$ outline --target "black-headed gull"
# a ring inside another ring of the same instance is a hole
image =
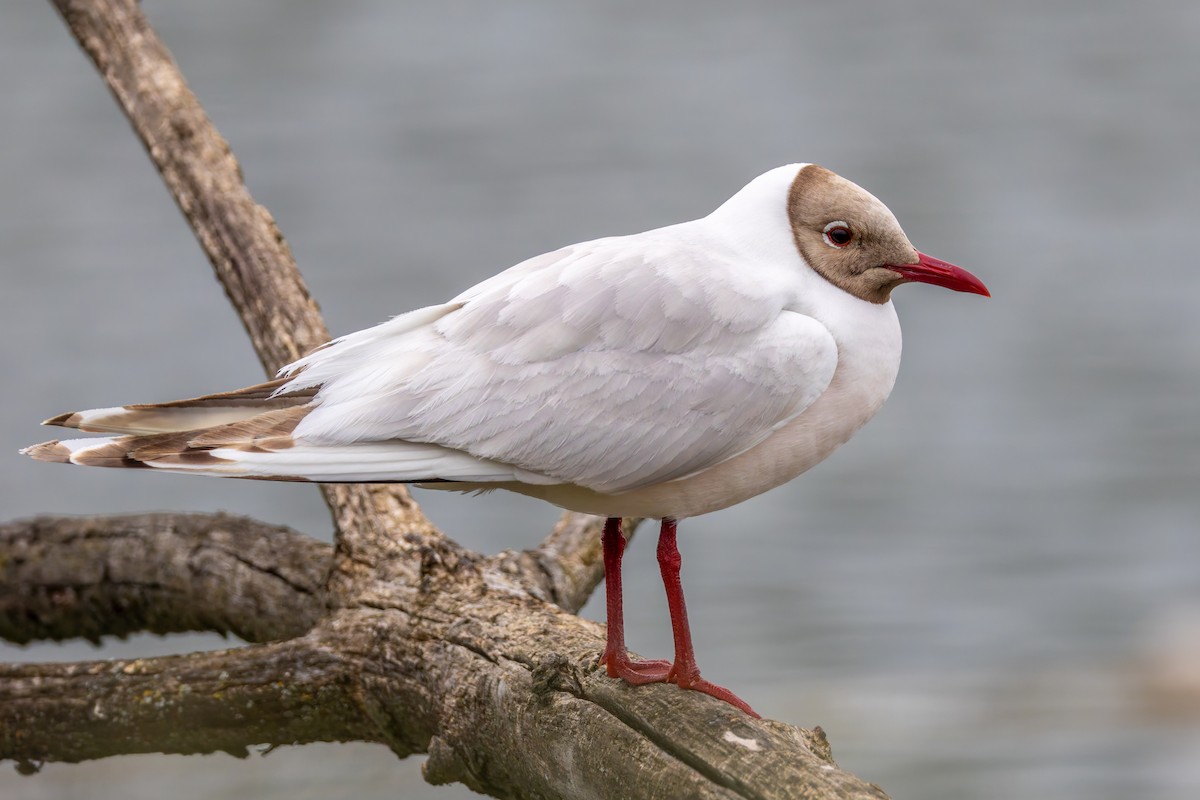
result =
[[[603,535],[609,636],[602,658],[610,675],[635,684],[666,681],[707,693],[755,713],[732,693],[701,678],[692,649],[679,573],[675,520],[731,506],[790,480],[825,458],[875,414],[892,390],[900,359],[902,333],[889,295],[896,286],[912,280],[987,295],[985,286],[973,274],[915,251],[891,212],[873,195],[818,165],[793,163],[757,177],[707,217],[645,232],[575,244],[525,261],[473,287],[447,303],[409,312],[377,326],[336,339],[283,369],[275,382],[180,402],[90,410],[57,416],[46,423],[118,436],[49,442],[23,450],[35,459],[92,466],[138,467],[232,477],[323,482],[403,482],[461,491],[501,488],[540,498],[570,510],[608,517]],[[633,661],[624,644],[620,579],[624,515],[662,519],[658,553],[675,639],[675,661]]]

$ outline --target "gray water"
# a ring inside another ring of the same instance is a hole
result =
[[[769,716],[828,731],[840,764],[904,799],[1190,800],[1200,795],[1200,422],[1200,273],[1195,247],[1200,207],[1200,4],[1178,2],[654,3],[310,3],[156,0],[146,9],[241,161],[252,191],[277,217],[334,332],[347,332],[445,297],[523,258],[571,242],[702,216],[756,174],[789,161],[817,161],[866,186],[891,206],[918,248],[972,269],[993,289],[992,301],[916,286],[897,293],[907,348],[896,392],[877,419],[830,461],[785,488],[683,526],[684,573],[702,668]],[[16,448],[46,437],[36,422],[64,409],[176,398],[256,382],[262,374],[198,247],[107,93],[47,3],[7,3],[0,13],[0,349],[5,383],[0,444],[2,517],[169,509],[242,512],[328,538],[329,516],[311,488],[56,468],[17,457]],[[400,797],[465,798],[463,787],[425,787],[415,758],[401,763],[380,746],[282,748],[265,758],[134,756],[77,766],[49,765],[33,779],[0,770],[3,798]],[[427,513],[457,539],[486,552],[536,543],[558,514],[527,499],[419,494]],[[640,538],[626,561],[631,646],[649,656],[669,652],[670,641],[650,536]],[[103,658],[225,646],[215,635],[0,649],[0,660]]]

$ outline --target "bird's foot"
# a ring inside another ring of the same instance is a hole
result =
[[[674,683],[682,689],[701,692],[730,704],[755,718],[762,718],[749,705],[727,689],[702,678],[697,667],[693,663],[680,668],[666,660],[633,660],[626,651],[615,652],[605,649],[598,662],[605,665],[609,677],[618,678],[631,685],[642,685],[661,682]]]
[[[631,659],[627,651],[622,650],[618,652],[606,649],[600,658],[600,663],[606,666],[608,677],[619,678],[632,685],[641,685],[658,682],[666,682],[672,666],[670,662],[663,660],[644,660],[636,661]]]
[[[757,719],[762,717],[744,701],[727,689],[702,678],[695,664],[688,664],[681,668],[677,665],[672,665],[665,679],[668,682],[674,683],[683,689],[701,692],[730,704]]]

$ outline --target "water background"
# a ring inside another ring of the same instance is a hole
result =
[[[1200,272],[1196,244],[1200,220],[1200,6],[1194,2],[912,2],[314,3],[154,0],[146,10],[241,162],[252,193],[275,214],[334,333],[348,332],[447,297],[522,258],[572,242],[702,216],[760,171],[791,161],[817,161],[864,185],[890,205],[919,249],[970,268],[992,288],[992,301],[915,286],[897,292],[907,348],[895,394],[878,418],[827,463],[783,489],[683,525],[684,578],[704,675],[731,687],[768,716],[827,730],[840,764],[903,799],[1191,800],[1200,795]],[[47,435],[35,423],[63,410],[188,396],[260,381],[260,368],[197,245],[114,103],[48,3],[7,3],[0,16],[0,495],[3,517],[170,509],[245,513],[329,538],[329,516],[312,488],[37,466],[14,451]],[[33,779],[0,768],[0,796],[10,800],[65,798],[460,798],[467,790],[424,786],[415,759],[399,762],[381,746],[285,747],[264,758],[138,756],[47,768]],[[558,516],[554,509],[515,497],[464,498],[424,492],[418,498],[435,522],[464,544],[489,552],[537,543]],[[626,561],[630,644],[646,655],[668,654],[671,640],[650,536],[640,538]],[[0,648],[0,660],[66,660],[150,654],[228,645],[214,635]]]

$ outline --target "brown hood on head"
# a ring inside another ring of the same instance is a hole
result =
[[[886,303],[895,287],[910,280],[934,283],[956,290],[987,294],[982,282],[966,271],[943,262],[936,263],[957,271],[948,278],[940,274],[926,276],[923,267],[926,261],[937,261],[919,253],[908,240],[895,217],[882,202],[857,185],[818,165],[810,164],[800,169],[790,188],[788,199],[788,215],[796,246],[807,264],[834,285],[863,300],[877,304]]]

